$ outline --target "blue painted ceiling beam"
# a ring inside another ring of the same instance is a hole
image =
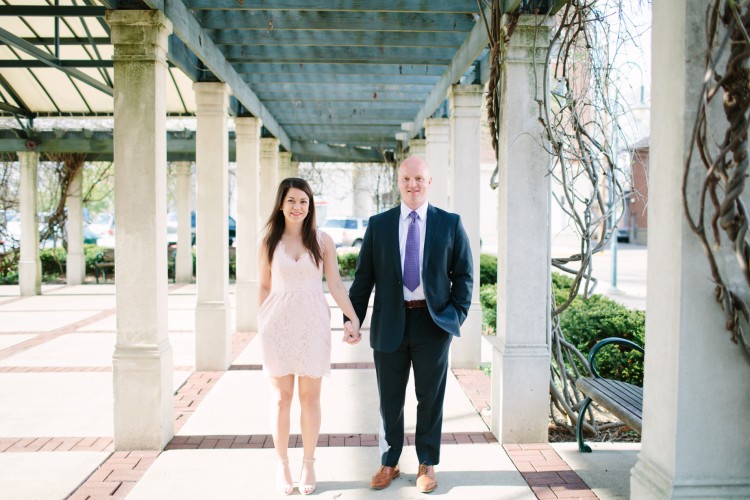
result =
[[[433,64],[380,64],[377,60],[369,64],[306,63],[240,63],[233,65],[238,73],[267,74],[278,74],[276,73],[311,75],[321,74],[368,75],[400,75],[441,76],[447,67]]]
[[[436,48],[456,48],[461,45],[467,33],[461,31],[427,32],[361,31],[315,30],[308,29],[294,30],[254,30],[232,29],[209,30],[211,37],[217,45],[316,46],[351,46],[370,47],[374,46]]]
[[[308,29],[370,31],[376,26],[378,31],[419,32],[445,31],[452,32],[470,31],[475,25],[475,20],[472,14],[438,14],[418,12],[401,13],[364,11],[360,12],[336,11],[325,12],[290,10],[245,11],[235,10],[204,10],[196,12],[196,17],[204,29],[287,30]]]
[[[297,46],[225,45],[221,49],[225,57],[232,63],[256,63],[260,62],[273,63],[309,63],[313,62],[326,63],[367,63],[371,61],[376,61],[380,64],[426,64],[448,65],[455,53],[455,49],[439,48],[427,48],[416,50],[412,48],[396,47],[350,47],[328,46]]]
[[[425,10],[426,0],[254,0],[240,3],[236,0],[185,0],[185,5],[191,9],[277,10],[356,11],[405,12],[417,12]],[[434,12],[449,13],[471,13],[477,11],[477,0],[429,0],[429,9]]]

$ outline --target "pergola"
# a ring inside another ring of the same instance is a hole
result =
[[[117,344],[113,355],[116,449],[162,449],[172,436],[171,348],[166,333],[166,162],[170,159],[196,161],[198,243],[196,329],[196,370],[225,370],[229,364],[231,340],[227,272],[227,164],[233,149],[239,196],[237,227],[237,329],[249,332],[256,328],[257,278],[255,266],[257,235],[280,175],[293,174],[298,161],[391,162],[407,153],[424,155],[432,169],[431,202],[461,214],[479,265],[479,154],[481,101],[488,70],[486,29],[476,0],[145,0],[70,0],[25,2],[6,0],[0,11],[0,112],[18,118],[19,127],[0,131],[0,150],[17,153],[21,166],[21,209],[24,234],[20,267],[22,294],[39,294],[35,230],[35,177],[40,152],[78,152],[115,161],[117,232]],[[683,221],[679,187],[691,124],[683,110],[693,108],[702,77],[695,44],[706,10],[698,0],[663,0],[654,4],[653,123],[651,141],[652,172],[650,181],[649,290],[643,448],[631,478],[633,498],[750,495],[750,437],[744,428],[750,406],[747,394],[748,366],[727,342],[708,341],[706,331],[720,335],[723,320],[710,299],[712,288],[695,285],[709,276],[702,251]],[[549,159],[538,122],[536,94],[553,21],[545,14],[560,8],[565,1],[500,1],[507,12],[522,9],[503,67],[503,109],[499,125],[498,328],[493,360],[492,430],[503,444],[547,441],[549,370]],[[470,315],[451,355],[453,367],[478,365],[481,337],[481,315],[476,282]],[[114,119],[111,131],[38,131],[30,125],[44,116],[105,116]],[[179,242],[189,239],[189,168],[178,169]],[[165,120],[167,116],[196,116],[196,132],[166,131]],[[70,231],[69,283],[81,280],[81,268],[71,265],[83,252]],[[69,214],[72,225],[80,225],[80,181],[72,186]],[[731,415],[718,430],[712,417],[719,404]],[[177,254],[177,277],[186,275],[188,253]],[[742,373],[726,373],[727,360]]]

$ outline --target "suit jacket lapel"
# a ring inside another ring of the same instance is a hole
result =
[[[399,243],[400,205],[392,209],[389,225],[396,228],[395,230],[386,232],[390,235],[391,239],[388,243],[396,270],[396,274],[401,281],[402,277],[402,270]]]
[[[434,240],[439,230],[440,221],[437,210],[432,205],[428,205],[426,222],[425,239],[422,268],[422,275],[425,276],[426,265],[430,255],[431,248],[433,248]]]

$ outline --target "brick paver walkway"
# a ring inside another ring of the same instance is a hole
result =
[[[88,500],[123,498],[128,494],[161,453],[152,451],[113,452],[113,437],[90,437],[50,436],[35,437],[0,438],[0,453],[23,453],[53,451],[110,451],[111,455],[68,497],[73,500]],[[504,445],[505,451],[538,498],[596,498],[594,494],[547,443],[539,444]],[[173,397],[175,433],[181,429],[225,372],[193,372]],[[165,450],[184,449],[203,449],[268,448],[273,447],[271,435],[174,436]],[[489,428],[490,392],[490,379],[480,370],[453,370],[454,374],[466,395]],[[0,350],[0,360],[8,358],[112,315],[114,310],[108,309],[56,330],[40,333],[33,339]],[[378,445],[378,436],[374,434],[321,434],[318,443],[318,447],[374,447]],[[490,432],[472,433],[452,432],[442,434],[442,443],[463,445],[498,443]],[[0,373],[37,372],[111,372],[111,367],[83,367],[0,367]],[[238,333],[233,336],[233,360],[246,348],[252,338],[252,334]],[[374,369],[374,363],[332,363],[332,369]],[[261,370],[261,365],[233,365],[229,370]],[[289,442],[290,447],[301,447],[301,435],[291,435]],[[414,434],[406,434],[405,445],[414,444]],[[0,301],[0,305],[24,299],[14,298]],[[182,366],[175,369],[188,370],[192,368]]]

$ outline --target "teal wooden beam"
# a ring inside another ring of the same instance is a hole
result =
[[[374,84],[330,83],[325,86],[326,93],[333,95],[342,95],[347,92],[370,92],[385,93],[394,92],[424,94],[428,95],[434,85],[390,84]],[[275,92],[286,92],[295,94],[318,93],[321,89],[321,85],[314,83],[261,83],[253,85],[253,89],[256,93]]]
[[[113,88],[91,76],[75,68],[63,66],[59,59],[16,36],[6,30],[0,28],[0,41],[17,49],[35,58],[45,64],[46,66],[58,69],[70,76],[97,89],[111,96],[113,95]]]
[[[290,83],[324,85],[335,84],[375,84],[373,85],[386,84],[426,85],[433,86],[440,78],[436,76],[413,76],[391,75],[358,75],[336,74],[314,74],[306,75],[302,74],[268,73],[247,73],[241,75],[246,82],[252,86],[260,84]]]
[[[428,96],[428,92],[420,93],[414,92],[410,93],[406,92],[379,92],[348,90],[332,95],[322,90],[316,91],[304,92],[258,92],[257,96],[264,101],[296,101],[301,100],[324,101],[347,101],[370,102],[378,102],[383,104],[393,102],[423,102]]]
[[[420,132],[425,119],[430,117],[445,99],[451,85],[458,82],[468,68],[481,54],[488,45],[489,39],[484,23],[480,21],[470,32],[461,46],[456,53],[451,63],[445,71],[420,110],[412,121],[413,127],[407,133],[408,138],[413,138]],[[491,19],[491,13],[489,8],[484,11],[487,19]]]
[[[221,29],[209,31],[209,34],[216,45],[257,45],[276,46],[280,45],[303,46],[349,46],[370,47],[374,46],[393,47],[451,48],[455,49],[461,45],[465,37],[465,32],[399,32],[369,31],[328,31],[303,29],[297,30],[262,30]]]
[[[371,113],[375,112],[384,113],[411,113],[409,120],[418,111],[421,105],[420,101],[404,102],[362,102],[341,100],[343,101],[289,101],[269,102],[268,105],[275,115],[284,116],[297,111],[304,112],[308,110],[313,111],[320,111],[336,113],[349,113],[353,114],[362,113]]]
[[[56,61],[56,67],[63,68],[110,68],[114,66],[112,60],[93,60],[89,59],[81,60],[56,60],[52,58],[48,61]],[[0,60],[0,68],[34,68],[51,67],[50,63],[46,60],[30,59],[15,59],[11,60]]]
[[[90,41],[95,43],[97,45],[111,45],[111,39],[108,37],[93,37],[89,38],[79,37],[59,37],[59,45],[63,46],[82,45],[88,45]],[[54,45],[55,41],[54,37],[25,37],[23,40],[33,45]]]
[[[222,54],[193,15],[180,0],[170,0],[168,12],[166,12],[163,0],[144,0],[151,8],[161,10],[169,18],[173,25],[173,31],[184,43],[220,81],[227,83],[232,93],[250,113],[261,119],[264,125],[281,143],[288,150],[291,146],[291,141],[289,137],[269,111]]]
[[[4,6],[0,7],[0,16],[7,17],[7,16],[18,17],[103,17],[107,8],[96,6],[68,6],[40,5],[38,6]]]
[[[477,0],[431,0],[427,3],[423,0],[287,0],[257,0],[242,2],[235,0],[185,0],[185,5],[190,9],[204,10],[211,9],[256,10],[308,10],[331,11],[370,11],[393,12],[416,12],[428,10],[432,12],[449,13],[471,13],[477,11]]]
[[[382,31],[426,32],[439,31],[456,32],[469,31],[476,25],[472,14],[450,14],[415,12],[381,12],[363,11],[359,12],[339,11],[326,12],[298,10],[203,10],[196,13],[201,25],[206,29],[287,30],[310,29],[327,30],[358,30],[371,31],[375,29]],[[170,2],[170,17],[173,15]],[[146,0],[148,4],[154,0]]]
[[[276,63],[242,63],[233,65],[237,71],[243,74],[289,74],[312,75],[328,74],[361,75],[390,75],[409,76],[413,75],[432,76],[442,76],[447,66],[431,64],[380,64],[376,59],[367,64],[306,63],[302,64]]]
[[[441,48],[423,48],[417,49],[401,47],[350,47],[328,46],[273,46],[251,45],[241,46],[231,45],[223,47],[222,51],[229,62],[236,63],[264,63],[294,63],[303,64],[311,62],[326,63],[367,63],[371,61],[376,61],[380,64],[426,64],[448,65],[455,53],[455,49]]]
[[[381,152],[375,149],[333,146],[326,144],[303,141],[293,141],[292,146],[293,159],[296,161],[309,162],[339,162],[370,163],[380,163],[384,162]]]

